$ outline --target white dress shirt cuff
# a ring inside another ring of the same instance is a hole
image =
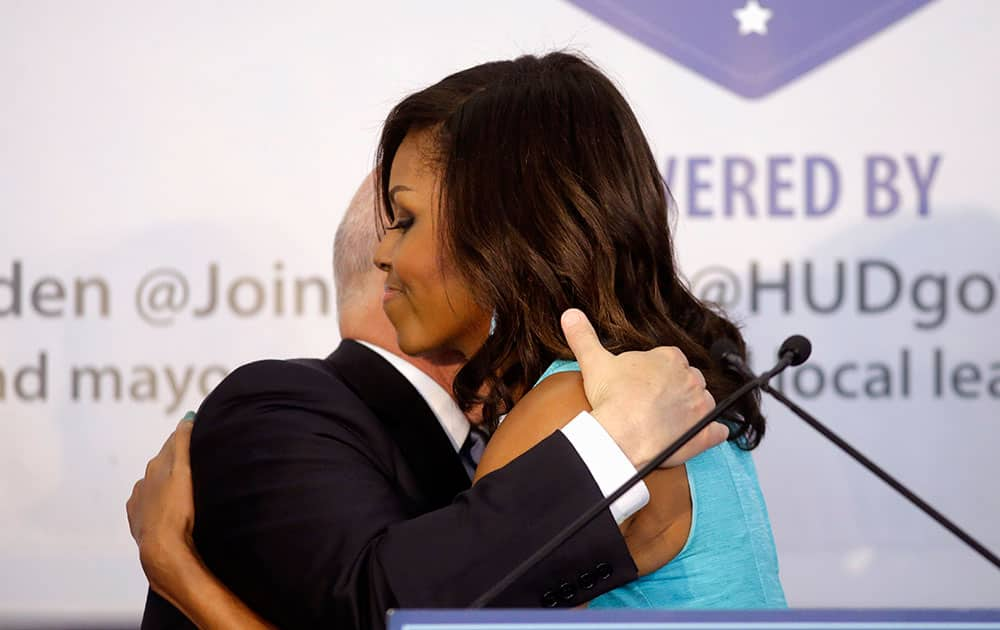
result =
[[[614,440],[593,416],[586,412],[581,412],[561,430],[576,450],[593,476],[605,498],[610,495],[637,472],[634,466]],[[610,505],[610,509],[616,523],[620,524],[648,503],[650,495],[644,482],[641,481]]]

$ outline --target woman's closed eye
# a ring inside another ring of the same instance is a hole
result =
[[[385,228],[388,230],[406,230],[412,226],[414,218],[409,216],[397,216],[394,221],[390,225]]]

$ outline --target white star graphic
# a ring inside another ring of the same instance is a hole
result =
[[[741,35],[747,35],[753,33],[763,35],[767,35],[767,23],[772,17],[772,11],[761,6],[757,0],[747,0],[746,5],[741,9],[736,10],[732,13],[739,22],[739,31]]]

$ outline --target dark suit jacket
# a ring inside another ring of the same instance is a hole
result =
[[[357,342],[345,341],[326,360],[260,361],[238,368],[213,391],[199,409],[191,446],[196,510],[195,543],[210,569],[253,609],[282,628],[381,628],[388,608],[465,607],[603,495],[572,445],[558,432],[509,465],[483,479],[473,488],[444,430],[413,386],[382,358]],[[493,605],[511,607],[579,604],[636,577],[636,570],[612,516],[606,512],[501,595]],[[147,602],[142,628],[191,627],[169,604],[151,592]]]

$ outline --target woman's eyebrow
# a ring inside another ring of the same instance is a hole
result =
[[[391,202],[395,203],[394,197],[397,192],[406,191],[413,191],[413,189],[407,186],[403,185],[397,185],[392,187],[389,191],[389,197]]]

